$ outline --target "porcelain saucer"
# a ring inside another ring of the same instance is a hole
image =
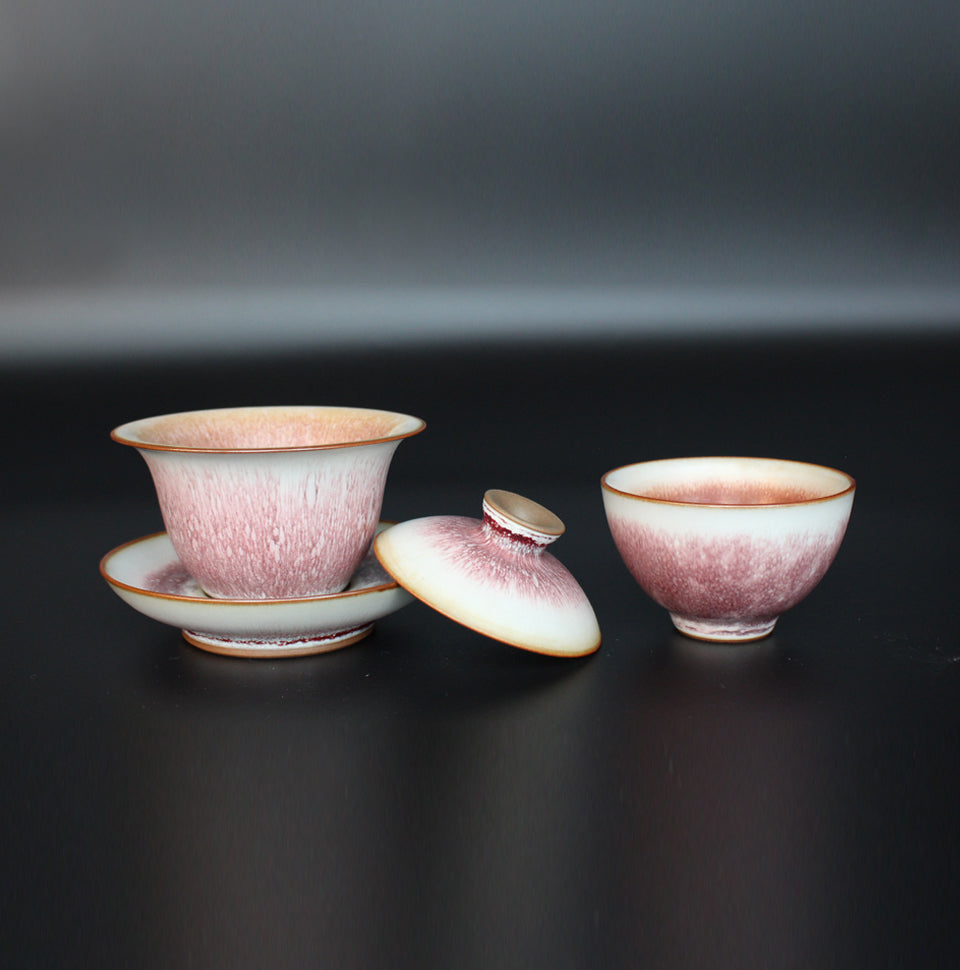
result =
[[[165,531],[125,543],[106,554],[100,562],[101,573],[120,598],[147,617],[180,628],[186,641],[209,652],[244,657],[287,657],[322,653],[352,644],[369,635],[375,621],[407,605],[414,597],[391,579],[370,551],[343,592],[316,597],[261,601],[209,598],[182,566]],[[378,534],[393,524],[380,522]]]

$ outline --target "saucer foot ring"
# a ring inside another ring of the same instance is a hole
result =
[[[374,624],[370,623],[358,627],[315,636],[271,638],[243,638],[223,636],[186,630],[181,631],[185,641],[200,649],[222,655],[250,658],[284,658],[313,655],[333,651],[355,643],[367,637],[374,630]]]
[[[671,612],[671,618],[676,629],[685,635],[698,640],[721,643],[742,643],[762,639],[772,632],[777,621],[776,617],[772,619],[740,620],[708,619],[678,615]]]

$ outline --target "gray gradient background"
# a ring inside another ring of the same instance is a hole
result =
[[[642,3],[490,0],[470,5],[428,0],[323,2],[176,0],[0,0],[0,353],[5,360],[339,346],[363,341],[525,335],[915,328],[950,329],[960,324],[960,7],[954,2],[697,3],[673,0]]]

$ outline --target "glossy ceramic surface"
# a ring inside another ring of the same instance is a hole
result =
[[[388,469],[400,441],[424,429],[424,421],[407,415],[359,408],[321,407],[252,407],[189,412],[148,418],[126,424],[111,432],[116,441],[136,448],[146,461],[154,481],[166,530],[181,562],[208,595],[220,598],[271,599],[322,595],[343,590],[371,543],[380,514]]]
[[[855,481],[843,472],[821,466],[783,460],[744,458],[690,458],[638,463],[613,470],[602,478],[602,492],[608,523],[618,551],[639,585],[670,613],[676,629],[695,638],[718,641],[748,641],[770,634],[779,616],[806,597],[822,579],[840,547],[852,509]]]
[[[105,555],[101,561],[101,573],[120,598],[146,616],[181,629],[186,640],[210,652],[249,657],[283,657],[327,652],[360,640],[371,632],[375,621],[412,602],[412,597],[387,575],[371,553],[365,557],[344,592],[318,597],[268,601],[215,599],[206,596],[178,558],[167,533],[160,533],[123,544]]]
[[[376,555],[389,573],[418,598],[440,612],[470,628],[508,644],[539,653],[562,656],[581,656],[595,651],[600,645],[600,630],[590,602],[579,584],[562,564],[545,549],[565,531],[562,521],[542,506],[508,491],[490,490],[484,496],[482,520],[458,516],[438,516],[403,522],[379,536],[374,545]]]

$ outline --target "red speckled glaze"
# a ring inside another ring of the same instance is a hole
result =
[[[373,548],[382,565],[399,584],[436,610],[474,630],[517,647],[552,656],[584,656],[595,651],[600,645],[600,629],[588,598],[570,572],[545,549],[565,531],[562,521],[546,508],[513,492],[490,488],[484,495],[482,520],[459,516],[426,517],[401,523],[380,534]]]
[[[432,526],[431,537],[437,556],[447,564],[452,572],[480,585],[500,589],[518,599],[528,599],[569,609],[570,603],[587,599],[582,589],[566,568],[553,556],[524,536],[511,535],[499,527],[469,517],[439,517]],[[537,559],[534,567],[531,556]]]
[[[179,561],[166,565],[161,569],[147,575],[144,584],[146,588],[162,594],[178,596],[196,596],[204,594],[194,579]]]
[[[384,487],[393,444],[351,450],[351,461],[330,466],[320,458],[315,468],[291,475],[277,463],[287,456],[238,456],[232,466],[219,457],[213,462],[203,460],[208,456],[144,451],[153,477],[166,527],[181,562],[208,594],[219,597],[274,599],[334,592],[343,588],[367,550],[379,518]],[[291,461],[302,465],[311,455],[290,455]]]
[[[669,611],[678,630],[707,640],[738,641],[760,638],[770,632],[780,614],[800,602],[817,586],[832,562],[843,539],[852,506],[855,484],[850,476],[831,468],[786,460],[715,457],[642,462],[615,469],[603,477],[602,492],[611,534],[626,565],[643,590]]]
[[[613,518],[609,521],[615,543],[634,578],[653,599],[677,617],[718,621],[729,631],[770,628],[779,615],[805,598],[819,583],[836,555],[844,534],[845,524],[828,535],[796,533],[775,539],[746,535],[718,537],[685,536],[679,543],[675,534]]]
[[[211,597],[266,600],[328,595],[343,590],[370,546],[378,522],[389,464],[401,440],[422,431],[425,423],[409,415],[371,409],[323,406],[277,406],[215,409],[157,416],[127,423],[113,430],[113,440],[136,447],[150,468],[168,535],[183,566]]]
[[[186,641],[196,647],[209,652],[228,656],[256,658],[288,658],[330,652],[360,641],[373,631],[373,623],[327,634],[304,637],[259,639],[255,638],[226,637],[184,629],[181,633]]]

